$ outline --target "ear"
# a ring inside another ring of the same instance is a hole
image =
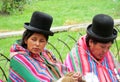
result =
[[[27,40],[25,38],[24,43],[27,44]]]
[[[93,44],[93,42],[90,38],[89,42],[89,46],[92,46]]]

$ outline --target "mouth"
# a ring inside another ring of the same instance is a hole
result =
[[[36,52],[40,52],[41,50],[38,48],[34,48],[32,49]]]
[[[99,59],[102,59],[104,56],[104,54],[100,54],[99,57]]]

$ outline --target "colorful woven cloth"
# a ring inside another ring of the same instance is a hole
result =
[[[99,81],[100,82],[118,82],[118,80],[120,76],[118,72],[118,70],[116,70],[116,65],[115,67],[114,61],[112,57],[112,53],[110,51],[106,53],[104,58],[100,61],[98,61],[93,57],[89,51],[85,40],[86,36],[82,36],[78,41],[77,43],[70,52],[67,56],[67,57],[65,61],[65,65],[69,67],[70,69],[70,71],[80,71],[83,75],[84,76],[89,73],[93,73],[98,77]]]
[[[3,82],[1,79],[0,82]]]
[[[52,82],[59,79],[61,77],[69,71],[66,67],[67,66],[65,66],[58,61],[57,60],[53,55],[51,52],[46,49],[44,49],[44,51],[40,54],[34,54],[30,53],[30,52],[19,45],[18,44],[14,44],[11,48],[10,51],[11,55],[10,66],[8,82]]]

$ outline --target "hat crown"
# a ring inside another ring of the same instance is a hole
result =
[[[112,17],[109,16],[104,14],[99,14],[95,16],[94,17],[92,21],[92,25],[91,23],[87,28],[87,34],[93,38],[94,38],[99,41],[103,42],[107,42],[113,40],[117,37],[117,32],[115,28],[114,30],[114,22],[112,18]]]
[[[31,18],[30,24],[31,26],[42,30],[49,31],[53,20],[53,18],[49,15],[42,12],[36,12],[38,11],[34,12]]]
[[[45,13],[37,11],[36,11],[34,12],[33,12],[30,22],[31,23],[25,23],[24,27],[29,30],[36,32],[38,32],[49,35],[53,35],[54,33],[50,31],[50,30],[53,20],[52,16],[49,15]]]
[[[92,31],[97,35],[103,37],[108,37],[112,35],[113,33],[114,22],[112,18],[110,16],[102,14],[98,14],[100,15],[96,15],[93,19],[92,24]]]

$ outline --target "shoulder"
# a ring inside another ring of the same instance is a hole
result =
[[[28,61],[28,58],[30,58],[29,55],[24,54],[20,53],[14,53],[10,60],[12,60],[10,61],[14,60],[18,62],[24,62]]]

